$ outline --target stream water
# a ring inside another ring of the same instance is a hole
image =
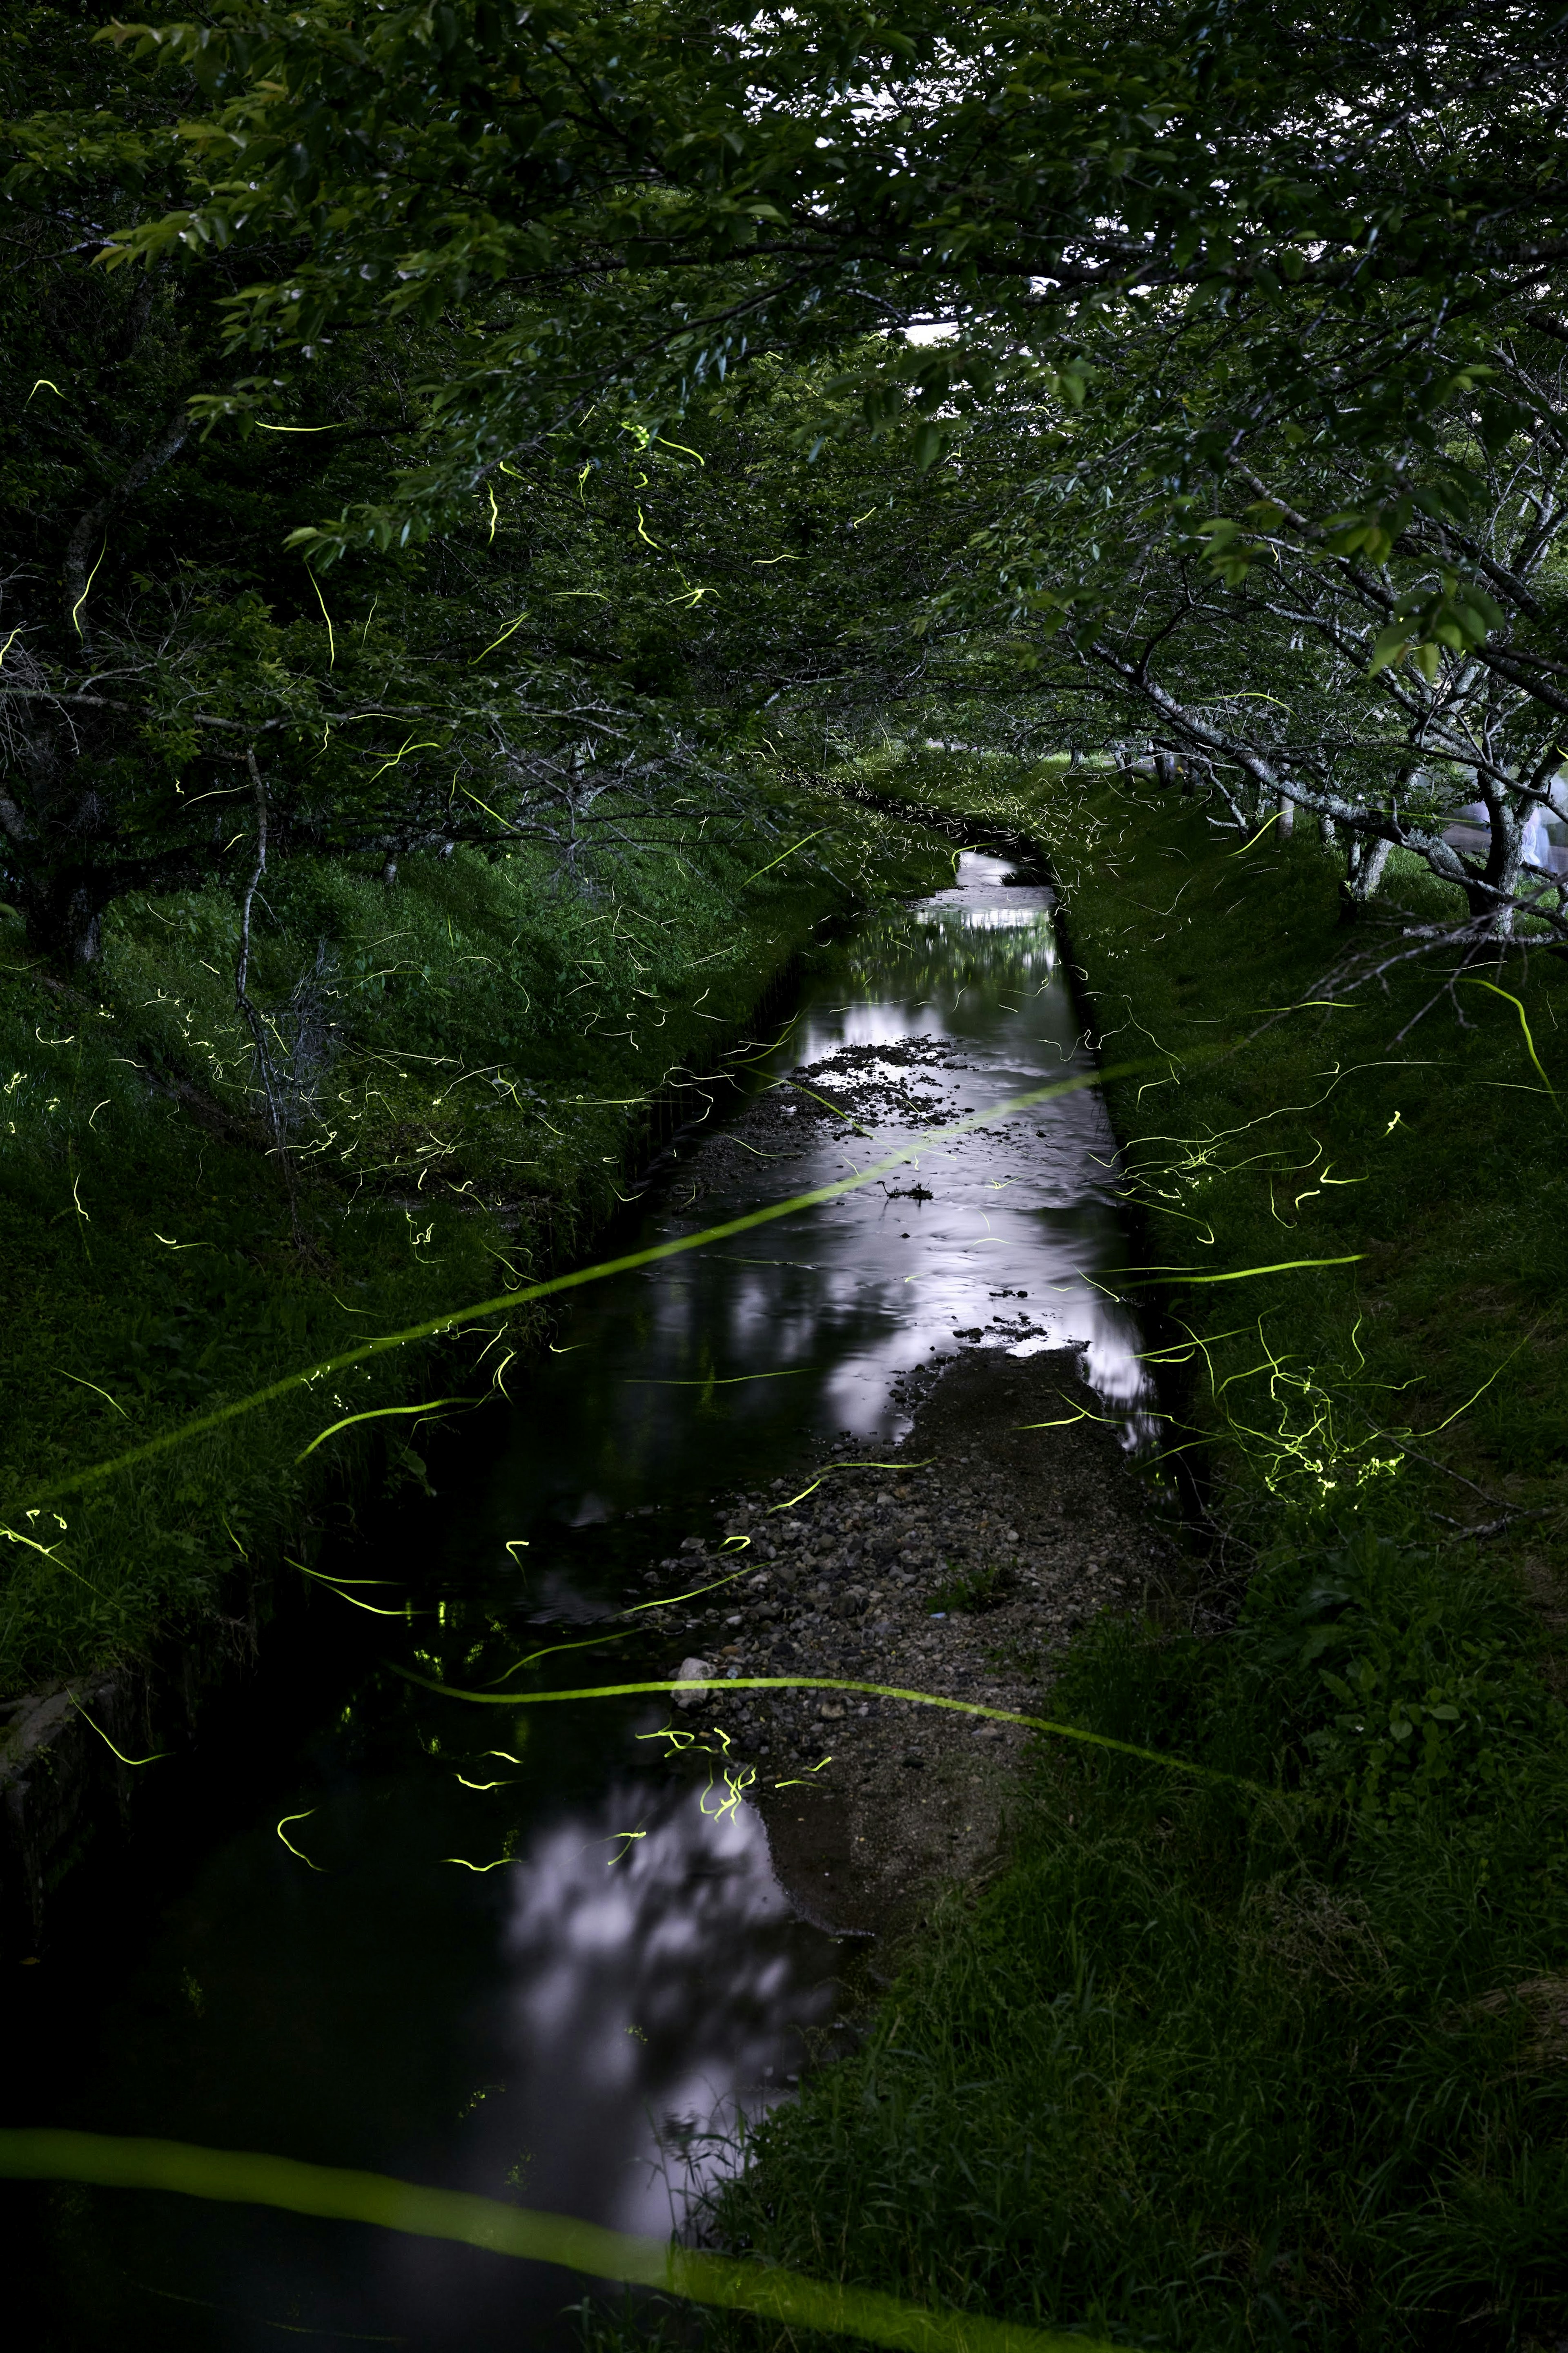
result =
[[[68,1940],[25,1981],[19,2121],[152,2135],[362,2168],[661,2234],[734,2158],[739,2121],[786,2093],[812,2048],[831,2047],[840,1952],[781,1894],[756,1812],[663,1750],[664,1704],[611,1698],[531,1710],[468,1706],[391,1672],[399,1665],[480,1685],[531,1651],[563,1643],[532,1672],[560,1689],[670,1672],[682,1653],[680,1609],[656,1613],[628,1642],[611,1613],[657,1589],[679,1593],[681,1537],[710,1525],[710,1499],[808,1468],[824,1441],[849,1430],[873,1450],[904,1432],[895,1376],[975,1334],[1018,1349],[1081,1343],[1091,1379],[1135,1427],[1142,1386],[1131,1319],[1100,1288],[1123,1261],[1109,1130],[1098,1093],[1085,1087],[921,1155],[919,1166],[724,1244],[621,1275],[574,1295],[540,1365],[508,1376],[511,1396],[431,1447],[432,1497],[404,1501],[321,1564],[384,1618],[317,1587],[273,1641],[274,1662],[195,1763],[174,1764],[158,1851],[95,1881]],[[35,2348],[275,2348],[285,2336],[468,2352],[570,2344],[571,2275],[370,2228],[143,2193],[5,2189],[5,2206],[27,2240],[8,2273],[37,2286]],[[941,1115],[990,1107],[1087,1067],[1043,889],[1006,884],[1003,860],[965,853],[950,892],[869,920],[821,963],[781,1038],[741,1069],[748,1091],[850,1050],[859,1082],[894,1082]],[[677,1139],[642,1201],[647,1243],[851,1172],[910,1142],[909,1125],[827,1121],[781,1161],[736,1147],[698,1198],[687,1170],[696,1141]]]

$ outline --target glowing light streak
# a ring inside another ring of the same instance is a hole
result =
[[[130,1419],[126,1409],[105,1389],[99,1385],[71,1373],[61,1367],[57,1367],[63,1377],[78,1384],[94,1391],[110,1404],[114,1410],[123,1418]]]
[[[473,658],[469,666],[474,666],[490,652],[506,642],[514,632],[521,627],[527,617],[526,609],[478,655]]]
[[[746,1791],[754,1785],[756,1778],[755,1767],[744,1767],[734,1772],[726,1766],[721,1771],[726,1795],[710,1812],[706,1799],[713,1793],[716,1786],[710,1775],[708,1786],[699,1798],[699,1810],[706,1819],[718,1822],[737,1813],[743,1803]]]
[[[1358,1262],[1367,1255],[1363,1251],[1326,1258],[1307,1258],[1215,1273],[1184,1268],[1171,1267],[1137,1270],[1117,1278],[1117,1282],[1149,1281],[1169,1278],[1194,1283],[1212,1284],[1234,1282],[1290,1271],[1330,1267]]]
[[[416,743],[412,739],[408,739],[400,749],[398,754],[384,761],[381,766],[366,780],[367,784],[375,781],[387,768],[396,766],[409,752],[427,748],[441,748],[437,743],[427,741]]]
[[[1447,1428],[1468,1409],[1500,1377],[1512,1360],[1534,1335],[1533,1331],[1524,1336],[1468,1398],[1432,1430],[1421,1433],[1426,1437],[1435,1436]]]
[[[805,1094],[808,1098],[844,1121],[858,1134],[865,1136],[870,1132],[858,1124],[853,1113],[847,1112],[830,1100],[795,1080],[787,1080],[777,1082]],[[868,1181],[876,1171],[867,1171]]]
[[[64,402],[67,398],[52,380],[42,378],[36,380],[24,405],[27,406],[39,388],[47,388]]]
[[[1528,1053],[1555,1106],[1557,1099],[1550,1079],[1539,1059],[1524,1008],[1520,998],[1493,983],[1478,976],[1460,976],[1460,985],[1480,986],[1513,1005],[1518,1014]]]
[[[139,2189],[352,2221],[560,2266],[588,2276],[659,2290],[700,2305],[748,2312],[826,2336],[847,2336],[901,2353],[1133,2353],[1106,2341],[918,2305],[879,2292],[816,2279],[776,2266],[702,2252],[462,2191],[436,2189],[374,2173],[314,2165],[260,2153],[214,2149],[185,2143],[38,2128],[0,2129],[0,2175],[14,2179],[65,2179],[117,2189]]]
[[[471,1704],[500,1705],[544,1704],[624,1696],[689,1693],[698,1697],[742,1690],[825,1690],[851,1692],[1013,1724],[1127,1756],[1198,1778],[1245,1788],[1259,1796],[1291,1799],[1295,1793],[1272,1788],[1166,1753],[1154,1751],[1086,1729],[1037,1716],[928,1692],[858,1679],[806,1676],[729,1676],[698,1679],[668,1678],[567,1691],[521,1693],[476,1692],[445,1684],[391,1661],[393,1672],[438,1694]]]
[[[329,638],[329,669],[335,667],[335,638],[332,623],[321,588],[313,569],[307,564],[306,569],[323,617],[327,628]]]
[[[918,1461],[858,1461],[832,1463],[826,1466],[805,1489],[784,1502],[769,1508],[769,1515],[789,1509],[816,1491],[825,1477],[834,1472],[869,1468],[900,1472],[929,1467],[937,1458],[922,1458]]]
[[[545,1658],[584,1648],[595,1649],[605,1647],[629,1639],[637,1629],[626,1629],[616,1634],[598,1633],[576,1641],[549,1645],[528,1655],[502,1672],[502,1675],[494,1679],[496,1683],[503,1682]]]
[[[467,1303],[395,1332],[366,1340],[339,1355],[295,1371],[110,1459],[89,1465],[34,1493],[38,1505],[97,1483],[208,1431],[260,1409],[300,1388],[395,1349],[447,1335],[462,1325],[515,1311],[518,1307],[731,1239],[837,1199],[910,1162],[941,1142],[970,1134],[1023,1109],[1117,1079],[1136,1075],[1147,1063],[1127,1063],[1101,1071],[1081,1071],[975,1113],[944,1127],[928,1131],[864,1171],[757,1208],[698,1233],[676,1236],[645,1249],[556,1275],[480,1302]]]
[[[465,786],[462,789],[466,797],[508,832],[515,831],[515,828],[503,817]]]
[[[1227,854],[1229,859],[1233,860],[1246,854],[1279,819],[1279,813],[1278,809],[1265,823],[1253,837],[1236,852]],[[1233,908],[1226,912],[1235,912]]]
[[[774,868],[828,828],[826,825],[795,843],[763,866],[743,879],[737,888],[743,888]]]
[[[712,1582],[677,1595],[662,1598],[629,1607],[618,1614],[624,1617],[635,1616],[649,1610],[668,1608],[711,1591],[717,1590],[742,1577],[752,1573],[749,1564]]]
[[[285,1556],[287,1563],[307,1577],[324,1585],[343,1600],[368,1612],[388,1618],[405,1618],[413,1614],[406,1607],[398,1609],[384,1609],[372,1604],[345,1590],[343,1585],[321,1572],[310,1568],[290,1556]],[[384,1580],[362,1580],[371,1582],[381,1582]]]
[[[288,1850],[314,1871],[321,1872],[322,1869],[284,1835],[286,1825],[310,1819],[317,1810],[313,1808],[298,1813],[281,1818],[276,1826],[276,1834]],[[5,2161],[0,2156],[0,2166]]]
[[[23,1546],[37,1553],[54,1567],[62,1569],[96,1592],[92,1581],[62,1559],[53,1546],[43,1544],[33,1537],[7,1525],[0,1525],[0,1535]],[[59,1520],[58,1524],[63,1529],[66,1524]]]
[[[455,1405],[471,1405],[479,1401],[472,1398],[455,1396],[423,1401],[417,1404],[369,1409],[345,1417],[320,1432],[295,1459],[297,1463],[302,1461],[329,1439],[346,1428],[374,1419],[416,1416]]]
[[[170,1752],[156,1752],[150,1757],[140,1759],[131,1758],[119,1750],[116,1745],[90,1716],[73,1693],[68,1694],[73,1706],[90,1728],[104,1743],[121,1764],[131,1767],[139,1767],[164,1758]]]
[[[106,533],[99,554],[80,595],[72,607],[69,618],[79,638],[84,635],[79,617],[104,556],[107,546]]]

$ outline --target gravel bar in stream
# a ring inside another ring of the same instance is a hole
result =
[[[778,1876],[805,1916],[836,1933],[885,1934],[912,1924],[942,1883],[973,1879],[988,1868],[1005,1841],[1006,1814],[1033,1733],[948,1710],[851,1693],[722,1690],[729,1677],[796,1675],[865,1680],[1021,1712],[1043,1713],[1071,1634],[1104,1609],[1134,1607],[1172,1584],[1176,1556],[1123,1444],[1127,1414],[1089,1388],[1077,1350],[1057,1344],[1040,1305],[998,1275],[990,1280],[985,1323],[950,1326],[959,1349],[941,1345],[891,1387],[914,1425],[897,1446],[845,1440],[815,1472],[717,1502],[718,1532],[692,1536],[647,1574],[653,1589],[689,1589],[748,1566],[733,1582],[666,1620],[668,1672],[691,1677],[693,1659],[711,1672],[710,1696],[671,1710],[722,1761],[763,1813]],[[978,1074],[964,1039],[910,1033],[871,1044],[851,1042],[780,1075],[737,1119],[679,1154],[688,1214],[710,1192],[726,1193],[742,1159],[771,1163],[771,1185],[788,1190],[819,1170],[825,1130],[861,1158],[973,1108]],[[1035,1156],[1039,1118],[1010,1114],[956,1147],[1005,1177]],[[889,1202],[942,1206],[962,1169],[947,1148],[883,1183]]]
[[[1175,1557],[1111,1424],[1068,1349],[1019,1357],[987,1346],[909,1376],[914,1430],[873,1469],[856,1466],[863,1449],[844,1444],[811,1493],[790,1502],[791,1482],[731,1500],[723,1535],[744,1538],[756,1567],[686,1613],[678,1674],[698,1657],[715,1677],[706,1700],[686,1702],[688,1722],[736,1766],[750,1766],[779,1876],[806,1917],[836,1932],[879,1933],[909,1924],[942,1883],[974,1878],[999,1851],[1008,1799],[1032,1735],[1022,1727],[848,1692],[737,1692],[725,1700],[725,1678],[793,1674],[864,1679],[1008,1709],[1040,1713],[1072,1632],[1104,1609],[1133,1606],[1167,1583]],[[649,1582],[732,1571],[737,1550],[693,1537],[649,1575]]]

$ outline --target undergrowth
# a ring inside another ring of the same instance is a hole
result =
[[[1122,1152],[1122,1189],[1145,1270],[1128,1293],[1159,1305],[1173,1443],[1196,1445],[1227,1534],[1261,1535],[1280,1506],[1398,1486],[1436,1529],[1542,1512],[1553,1528],[1568,1497],[1568,1129],[1555,1077],[1568,1077],[1568,961],[1539,946],[1460,969],[1458,955],[1417,960],[1408,931],[1455,915],[1458,898],[1396,853],[1378,899],[1356,924],[1341,921],[1340,861],[1312,836],[1244,841],[1196,802],[1116,775],[929,757],[889,764],[872,781],[1040,840],[1063,891],[1072,960],[1104,1063],[1139,1066],[1105,1088]],[[1290,1271],[1236,1281],[1239,1270],[1283,1266]],[[1355,975],[1396,957],[1382,979]]]
[[[1568,2333],[1568,1727],[1555,1547],[1562,1523],[1565,1419],[1563,1125],[1555,1097],[1568,977],[1557,958],[1516,951],[1483,974],[1507,998],[1412,961],[1358,988],[1353,972],[1403,948],[1405,927],[1452,914],[1426,877],[1391,872],[1388,908],[1342,926],[1334,860],[1314,839],[1246,847],[1194,804],[1110,775],[889,754],[853,780],[1042,841],[1064,889],[1070,945],[1105,1060],[1142,1064],[1109,1086],[1143,1280],[1173,1450],[1192,1463],[1207,1530],[1186,1615],[1104,1620],[1079,1638],[1050,1697],[1051,1714],[1203,1767],[1192,1778],[1062,1743],[1039,1745],[1001,1876],[944,1899],[855,2055],[823,2067],[764,2121],[710,2220],[721,2241],[795,2267],[953,2307],[1162,2349],[1548,2348]],[[798,2334],[668,2313],[657,2325],[673,2341],[782,2348]],[[600,2311],[583,2324],[600,2353],[651,2323]]]
[[[753,839],[710,840],[695,807],[688,839],[626,853],[596,887],[569,883],[535,854],[407,858],[394,887],[343,862],[298,859],[270,875],[255,912],[250,990],[266,1023],[283,1150],[258,1089],[254,1047],[235,1005],[237,901],[221,889],[121,902],[106,922],[101,963],[67,981],[28,955],[19,919],[0,908],[0,1696],[101,1668],[224,1612],[237,1561],[275,1552],[330,1487],[346,1494],[368,1475],[422,1478],[417,1419],[356,1422],[300,1463],[296,1460],[329,1424],[446,1391],[482,1397],[497,1377],[516,1387],[541,1327],[537,1310],[490,1321],[434,1368],[426,1351],[401,1350],[343,1379],[300,1386],[264,1413],[202,1435],[86,1493],[47,1501],[56,1482],[374,1335],[497,1293],[580,1253],[616,1213],[661,1092],[713,1072],[684,1103],[698,1113],[750,1054],[746,1018],[824,920],[937,880],[946,862],[927,839],[876,816],[811,806],[792,794]],[[806,860],[769,862],[826,820]]]
[[[1275,1797],[1058,1752],[1041,1757],[1009,1872],[973,1905],[952,1898],[855,2058],[828,2068],[763,2127],[752,2166],[720,2208],[723,2234],[787,2263],[958,2307],[1158,2347],[1504,2345],[1562,2326],[1568,2222],[1568,1751],[1563,1713],[1541,1677],[1528,1616],[1478,1591],[1472,1565],[1396,1536],[1299,1527],[1255,1577],[1238,1623],[1224,1641],[1166,1637],[1110,1620],[1079,1645],[1052,1704],[1074,1720],[1278,1789]]]

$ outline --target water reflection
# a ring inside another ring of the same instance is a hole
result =
[[[597,1803],[542,1827],[506,1873],[498,1983],[469,2031],[488,2073],[471,2093],[443,2165],[445,2178],[549,2210],[661,2235],[678,2224],[692,2200],[738,2162],[744,2123],[782,2094],[805,2058],[806,2031],[827,2020],[833,1999],[826,1940],[804,1936],[775,1882],[759,1820],[751,1808],[716,1815],[701,1788],[674,1788],[628,1777]],[[476,2279],[473,2259],[449,2248],[387,2239],[379,2249],[377,2303],[410,2342],[438,2347],[553,2342],[553,2318],[565,2297],[559,2277],[510,2266],[504,2282]]]
[[[908,1170],[723,1250],[647,1269],[579,1296],[559,1339],[575,1353],[552,1363],[518,1414],[508,1457],[531,1493],[558,1482],[563,1517],[582,1472],[568,1431],[591,1426],[599,1489],[619,1498],[710,1482],[715,1460],[734,1477],[846,1429],[869,1442],[897,1437],[908,1426],[890,1395],[894,1374],[978,1328],[994,1345],[1082,1347],[1089,1377],[1137,1435],[1145,1384],[1136,1323],[1104,1287],[1126,1259],[1116,1200],[1116,1147],[1098,1091],[1090,1087],[920,1155]],[[841,1054],[892,1050],[852,1074],[900,1086],[925,1122],[996,1106],[1050,1081],[1091,1073],[1072,997],[1060,973],[1049,892],[1005,884],[1005,861],[965,852],[952,890],[866,923],[753,1077],[760,1089]],[[642,1237],[648,1242],[847,1175],[910,1142],[910,1121],[881,1122],[873,1110],[851,1130],[813,1126],[810,1146],[774,1164],[736,1152],[726,1175],[703,1168],[704,1190],[688,1200],[679,1162]],[[909,1199],[917,1183],[934,1198]]]
[[[836,1948],[788,1913],[751,1810],[719,1811],[699,1776],[649,1746],[662,1711],[626,1702],[548,1709],[544,1725],[484,1717],[363,1663],[359,1681],[299,1737],[267,1745],[253,1796],[171,1866],[172,1894],[128,1957],[87,1960],[47,2040],[35,2120],[181,2137],[407,2174],[622,2225],[658,2229],[732,2154],[732,2126],[799,2067],[804,2035],[827,2015]],[[574,1294],[549,1356],[437,1465],[437,1500],[408,1507],[373,1559],[340,1558],[344,1575],[403,1576],[423,1615],[391,1630],[389,1660],[443,1659],[459,1683],[484,1677],[576,1629],[585,1641],[662,1554],[668,1591],[681,1588],[675,1547],[715,1492],[807,1466],[828,1433],[889,1440],[905,1427],[892,1379],[921,1356],[963,1345],[1082,1345],[1090,1377],[1135,1424],[1142,1388],[1135,1325],[1103,1288],[1122,1261],[1112,1141],[1098,1093],[1089,1087],[921,1154],[904,1173],[747,1238]],[[1003,861],[966,855],[952,891],[861,925],[746,1083],[773,1088],[799,1068],[853,1058],[858,1121],[803,1122],[779,1159],[734,1148],[721,1169],[678,1150],[642,1220],[650,1242],[864,1167],[930,1124],[1089,1069],[1043,891],[1005,885]],[[250,2348],[289,2333],[464,2352],[571,2341],[553,2317],[575,2290],[550,2271],[304,2219],[88,2194],[52,2205],[42,2345]],[[626,1651],[582,1649],[543,1661],[558,1689],[617,1676]],[[293,1816],[312,1868],[284,1850],[274,1825]],[[658,1637],[666,1672],[681,1652],[678,1622]]]
[[[782,2080],[789,2037],[825,2017],[832,1989],[804,1978],[787,1930],[793,1916],[773,1876],[759,1820],[751,1807],[730,1810],[721,1820],[694,1789],[649,1804],[647,1786],[629,1782],[602,1809],[597,1834],[584,1841],[580,1821],[557,1827],[532,1846],[515,1869],[506,1946],[511,1979],[504,2028],[524,2087],[515,2129],[541,2156],[536,2175],[549,2189],[540,2201],[570,2212],[595,2211],[623,2229],[669,2229],[691,2192],[710,2183],[733,2162],[738,2100],[754,2109]],[[573,2114],[574,2148],[547,2155],[563,2113]]]

